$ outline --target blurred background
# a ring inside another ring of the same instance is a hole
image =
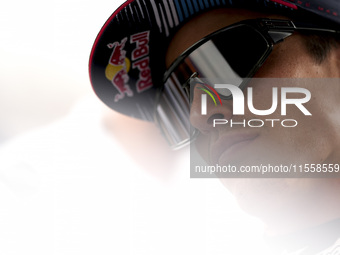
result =
[[[112,170],[123,166],[126,170],[124,158],[112,164],[111,158],[122,150],[119,143],[110,142],[103,136],[90,138],[84,142],[82,137],[88,137],[87,130],[73,138],[75,131],[66,129],[56,136],[58,140],[65,133],[71,136],[48,147],[50,141],[55,142],[53,134],[49,137],[49,129],[45,130],[42,136],[32,136],[26,145],[28,149],[20,148],[26,140],[17,143],[7,153],[10,157],[6,162],[11,163],[11,172],[2,166],[2,175],[0,222],[0,238],[8,251],[25,250],[27,245],[32,251],[37,249],[37,241],[42,252],[59,250],[64,254],[92,254],[90,249],[107,251],[117,234],[129,242],[130,248],[126,249],[125,242],[120,243],[125,254],[132,249],[145,249],[132,254],[150,254],[150,249],[156,254],[166,246],[169,254],[175,254],[179,246],[175,245],[167,246],[172,239],[190,249],[185,254],[205,253],[203,248],[215,250],[220,255],[218,249],[239,251],[232,254],[244,254],[258,246],[262,248],[261,238],[262,226],[259,222],[242,213],[224,187],[211,182],[191,180],[182,169],[168,182],[161,182],[142,171],[132,163],[131,170],[136,175],[125,179],[120,176],[127,173]],[[49,124],[67,115],[75,104],[85,97],[96,97],[92,90],[88,73],[88,60],[93,43],[101,27],[123,0],[19,0],[15,1],[2,1],[0,5],[0,146],[20,135]],[[41,177],[24,163],[11,161],[17,155],[30,163],[33,154],[33,166],[52,172],[51,176],[44,172]],[[31,147],[31,142],[37,137],[42,145]],[[32,195],[28,202],[25,188],[30,186]],[[93,164],[87,165],[88,159],[97,157],[105,161],[88,160]],[[55,167],[63,170],[56,173],[52,171]],[[209,193],[205,190],[204,185],[210,185]],[[79,151],[73,157],[73,150],[84,149]],[[77,166],[80,160],[86,165]],[[124,222],[130,222],[130,226],[124,226]],[[63,144],[71,145],[64,150]],[[80,142],[78,148],[73,142]],[[118,231],[111,231],[119,225]],[[251,244],[243,247],[240,243]],[[25,254],[41,254],[35,252]],[[195,246],[195,252],[190,250]],[[208,249],[206,254],[212,254]]]
[[[41,0],[35,0],[29,1],[20,0],[16,1],[2,1],[0,11],[0,145],[11,138],[42,125],[46,125],[67,114],[69,110],[75,102],[86,95],[95,96],[90,86],[88,71],[88,60],[92,45],[101,27],[114,10],[119,7],[122,1],[102,0],[97,1],[83,0],[52,0],[47,1]]]

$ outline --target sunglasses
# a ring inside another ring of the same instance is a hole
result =
[[[163,85],[158,95],[155,113],[155,121],[160,128],[169,145],[174,149],[178,149],[189,143],[197,134],[197,130],[191,127],[190,122],[190,104],[193,97],[193,90],[189,83],[194,80],[194,84],[201,83],[200,78],[204,79],[206,85],[206,80],[217,78],[227,84],[232,84],[244,90],[250,77],[252,78],[272,52],[274,46],[293,34],[295,32],[307,32],[340,33],[339,31],[314,25],[295,22],[289,20],[269,19],[252,19],[243,21],[221,29],[200,40],[189,48],[174,61],[164,75]],[[206,87],[219,95],[221,99],[228,100],[232,99],[230,91],[226,89],[221,90],[215,89],[211,85]]]

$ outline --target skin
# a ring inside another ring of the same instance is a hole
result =
[[[259,165],[263,163],[269,163],[273,165],[288,164],[323,163],[340,163],[340,117],[340,84],[333,84],[329,90],[316,82],[311,82],[304,86],[311,92],[312,99],[304,106],[312,113],[312,117],[304,116],[298,108],[292,106],[287,108],[288,118],[299,120],[297,128],[265,127],[257,129],[220,126],[213,129],[210,119],[222,114],[224,119],[236,121],[255,119],[284,119],[279,110],[268,116],[257,116],[253,114],[245,107],[246,111],[244,116],[232,116],[232,100],[223,101],[223,106],[213,106],[213,102],[208,102],[208,115],[204,116],[200,115],[200,93],[195,93],[191,110],[191,122],[201,133],[196,142],[196,146],[201,155],[209,164],[232,165]],[[338,201],[340,193],[340,184],[339,179],[318,179],[314,178],[304,179],[283,178],[269,179],[231,179],[223,178],[222,182],[235,196],[242,208],[253,215],[260,217],[267,224],[269,233],[276,234],[288,233],[304,228],[320,224],[340,217],[340,207]],[[340,78],[340,49],[333,49],[323,63],[317,64],[305,47],[301,35],[295,34],[276,46],[272,53],[264,64],[256,74],[254,78],[324,78],[329,77]],[[190,21],[181,28],[174,37],[167,51],[166,62],[168,66],[186,49],[203,37],[221,28],[242,20],[267,17],[272,18],[285,18],[277,15],[269,15],[244,10],[220,9],[205,13]],[[253,96],[255,109],[269,109],[272,102],[271,86],[273,82],[263,81],[259,82],[255,80],[249,86],[254,87]],[[251,139],[233,146],[221,149],[222,145],[217,142],[236,136],[251,136]],[[287,86],[278,82],[275,87]],[[220,153],[216,157],[216,147]]]

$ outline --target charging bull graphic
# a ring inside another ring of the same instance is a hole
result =
[[[108,47],[113,49],[109,62],[108,66],[106,67],[105,74],[107,79],[109,79],[118,91],[119,93],[115,96],[114,101],[117,102],[125,97],[125,95],[132,97],[133,93],[128,84],[127,84],[129,80],[128,73],[130,69],[131,65],[130,60],[126,56],[126,52],[124,48],[127,38],[124,38],[120,43],[116,42],[108,45]]]

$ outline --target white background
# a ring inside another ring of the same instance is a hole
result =
[[[162,181],[140,171],[126,156],[120,147],[105,136],[98,137],[90,136],[98,131],[97,126],[88,126],[83,130],[82,125],[86,114],[85,126],[98,117],[91,110],[75,113],[62,122],[36,131],[37,127],[45,126],[67,115],[78,100],[86,96],[94,97],[88,77],[88,60],[92,45],[101,27],[114,10],[119,7],[120,1],[92,0],[61,0],[55,1],[39,0],[2,1],[0,5],[0,145],[5,144],[5,153],[0,154],[0,254],[71,254],[197,254],[265,254],[255,252],[263,248],[261,240],[262,226],[259,222],[242,213],[229,193],[215,180],[191,180],[185,172],[179,172],[169,181]]]
[[[48,123],[66,113],[76,99],[92,91],[88,76],[88,60],[92,45],[101,27],[114,10],[118,7],[121,1],[59,0],[35,0],[29,1],[19,0],[17,1],[2,1],[0,5],[0,141],[10,138],[22,132],[37,126]]]

